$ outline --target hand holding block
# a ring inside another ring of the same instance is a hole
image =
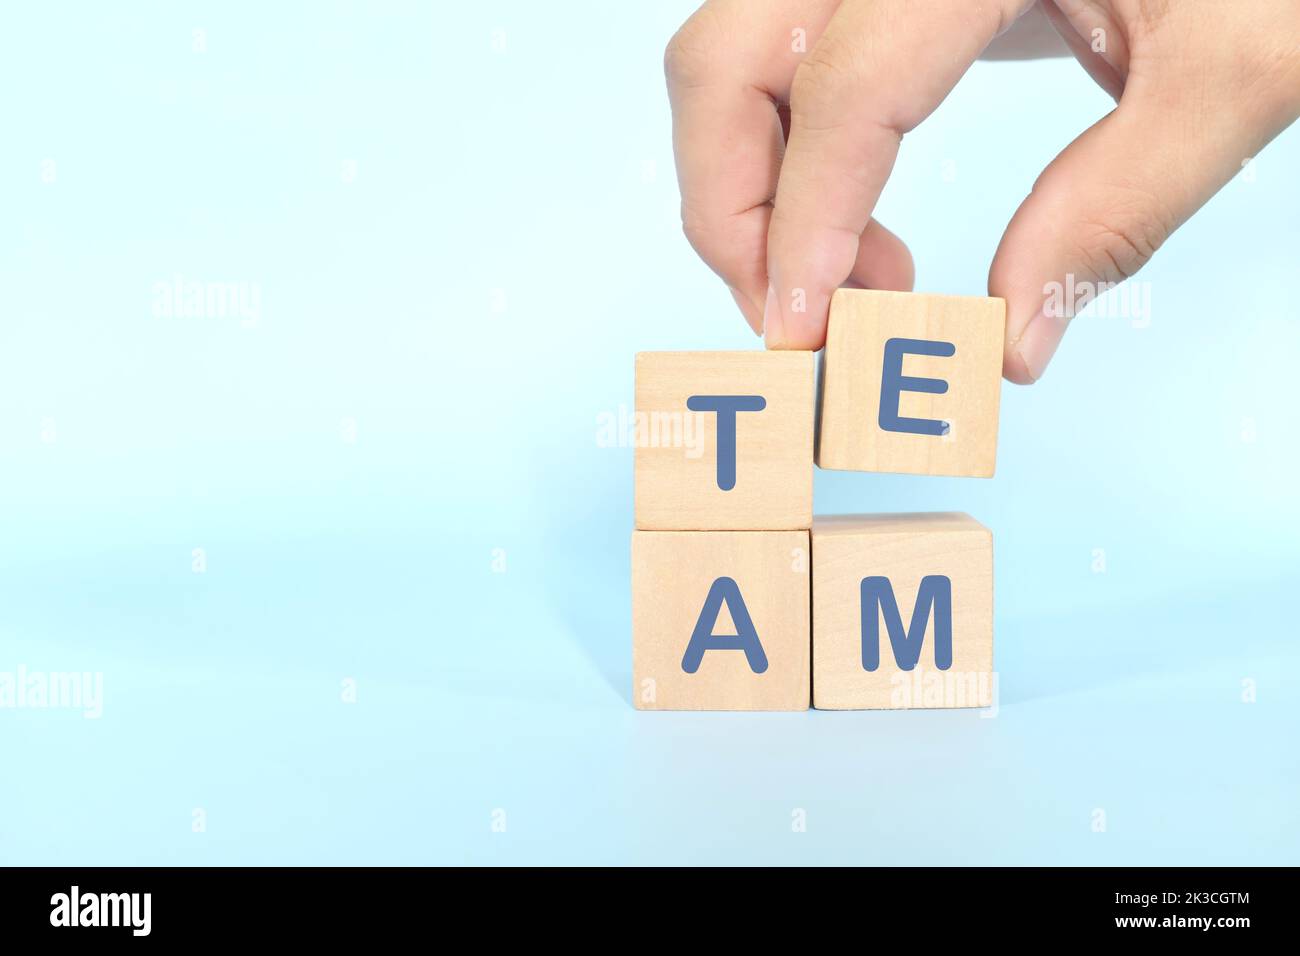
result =
[[[962,513],[816,517],[811,533],[813,564],[813,705],[820,709],[853,709],[990,706],[993,702],[993,609],[992,536],[989,530]]]
[[[801,351],[743,352],[639,352],[636,361],[635,523],[640,530],[807,530],[812,520],[812,481],[814,374],[813,353]]]
[[[638,710],[806,710],[809,705],[810,662],[809,547],[808,531],[666,532],[637,530],[632,538],[633,698]]]
[[[820,415],[816,461],[821,468],[879,472],[986,477],[994,474],[1005,327],[1005,303],[1002,299],[840,289],[832,297],[821,380]]]

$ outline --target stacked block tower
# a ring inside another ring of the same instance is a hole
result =
[[[832,302],[819,382],[812,351],[642,352],[636,358],[635,529],[632,536],[633,701],[640,710],[780,710],[987,706],[993,702],[993,585],[991,532],[964,513],[813,515],[813,468],[991,478],[994,471],[1006,305],[999,299],[840,289]]]

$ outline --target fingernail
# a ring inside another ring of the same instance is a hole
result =
[[[766,334],[766,344],[768,348],[776,349],[784,347],[785,341],[785,332],[784,321],[775,289],[769,285],[765,304],[763,322]]]
[[[1008,301],[1007,314],[1006,340],[1009,347],[1013,347],[1017,345],[1027,328],[1037,316],[1042,314],[1047,308],[1047,304],[1035,305],[1024,309],[1016,308],[1014,301]]]
[[[737,289],[729,286],[729,290],[734,300],[741,311],[747,323],[759,338],[763,336],[763,318],[754,303]]]
[[[1049,314],[1044,310],[1034,315],[1023,326],[1017,335],[1012,336],[1009,329],[1009,346],[1019,357],[1028,376],[1034,381],[1041,379],[1057,349],[1068,325],[1068,320]]]

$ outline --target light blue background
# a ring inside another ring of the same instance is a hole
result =
[[[0,41],[5,147],[0,153],[0,490],[0,669],[103,671],[103,718],[56,710],[0,710],[0,861],[8,863],[1300,863],[1300,654],[1292,611],[1299,582],[1295,376],[1300,130],[1289,130],[1173,239],[1149,267],[1152,323],[1080,318],[1041,384],[1004,387],[998,474],[992,481],[817,473],[819,512],[965,509],[995,530],[1001,713],[642,714],[631,709],[628,550],[632,495],[631,450],[597,445],[596,416],[631,402],[635,351],[755,347],[728,295],[680,237],[661,49],[692,3],[365,4],[30,5],[10,10]],[[913,246],[920,290],[980,294],[1002,228],[1044,164],[1109,104],[1073,61],[978,65],[930,122],[908,138],[878,214]],[[258,284],[258,319],[156,317],[154,283],[185,279]],[[357,703],[341,702],[341,681],[356,680]],[[807,811],[807,833],[791,832],[793,809]],[[209,568],[192,574],[192,549],[202,547]]]

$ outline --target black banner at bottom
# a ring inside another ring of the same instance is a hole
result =
[[[1024,869],[936,868],[791,870],[759,869],[556,870],[543,877],[523,869],[135,868],[13,868],[0,870],[0,916],[7,941],[98,943],[155,939],[204,943],[283,939],[333,944],[406,939],[412,931],[435,926],[487,929],[494,941],[514,930],[532,936],[627,933],[650,940],[679,938],[687,927],[704,926],[707,938],[767,939],[768,933],[820,927],[828,932],[888,931],[899,945],[965,939],[1050,939],[1102,935],[1183,944],[1196,937],[1229,945],[1255,930],[1277,933],[1291,921],[1282,911],[1290,880],[1272,869]],[[667,925],[675,913],[683,922],[678,928]]]

